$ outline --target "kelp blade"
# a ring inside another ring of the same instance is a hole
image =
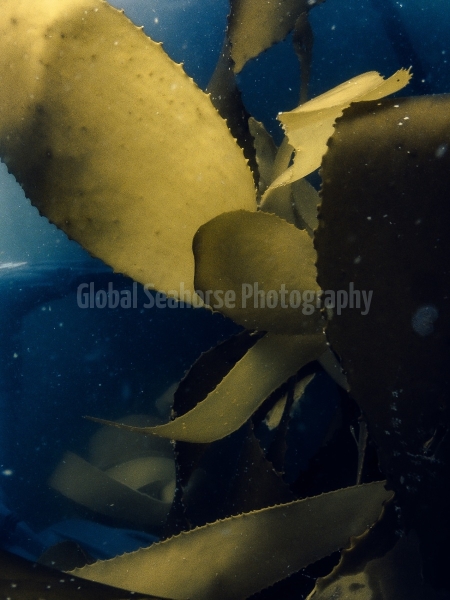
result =
[[[306,13],[313,6],[322,2],[324,0],[318,0],[312,3],[307,0],[284,0],[280,2],[253,0],[232,0],[228,34],[232,47],[231,55],[235,64],[235,73],[240,72],[248,60],[256,56],[276,43],[284,39],[294,27],[297,19],[302,13]]]
[[[235,211],[222,214],[201,227],[194,238],[195,272],[195,288],[203,293],[207,304],[249,329],[265,330],[279,334],[313,334],[323,329],[318,300],[319,287],[316,281],[316,253],[309,235],[274,214],[263,212]]]
[[[42,565],[30,562],[19,556],[0,550],[0,598],[12,600],[34,600],[38,599],[47,600],[123,600],[131,599],[138,600],[145,598],[153,598],[153,600],[164,600],[161,598],[129,592],[73,577]]]
[[[164,52],[161,46],[148,38],[122,14],[101,0],[45,0],[41,2],[4,0],[0,19],[0,154],[38,210],[95,256],[138,281],[177,297],[182,286],[192,296],[194,264],[191,247],[193,236],[199,226],[222,212],[239,208],[256,210],[253,179],[242,153],[209,99]]]
[[[351,536],[360,535],[379,518],[383,504],[392,494],[384,489],[384,481],[345,489],[233,517],[184,533],[148,548],[107,561],[102,561],[71,572],[80,577],[138,592],[166,595],[177,599],[216,600],[232,600],[246,597],[282,579],[317,560],[347,545]]]
[[[148,435],[157,435],[171,439],[196,443],[208,443],[222,438],[235,431],[248,420],[267,397],[306,364],[318,358],[326,349],[325,336],[321,333],[316,335],[302,336],[295,336],[267,334],[253,346],[231,370],[208,396],[187,413],[166,424],[153,427],[135,427],[101,419],[92,419],[98,422]]]
[[[50,482],[51,487],[57,490],[67,497],[97,513],[140,527],[162,526],[166,519],[170,509],[172,498],[163,501],[138,491],[124,481],[113,477],[114,473],[110,474],[100,470],[72,452],[66,452],[62,460],[51,477]],[[165,464],[164,478],[167,482],[170,475]],[[153,461],[159,461],[154,456]],[[151,476],[147,481],[152,482]],[[149,456],[147,460],[153,460]]]
[[[448,588],[447,568],[450,558],[448,539],[450,523],[447,475],[450,463],[448,342],[450,338],[449,277],[450,253],[448,194],[450,186],[450,94],[390,99],[352,105],[338,121],[322,166],[322,202],[315,242],[318,253],[318,280],[326,290],[346,290],[352,281],[358,290],[372,295],[369,312],[364,316],[359,310],[347,309],[329,319],[326,331],[332,347],[342,359],[352,394],[363,412],[371,436],[378,448],[381,467],[398,496],[404,521],[418,533],[426,581]]]
[[[326,151],[326,145],[334,130],[334,122],[351,103],[377,99],[394,93],[403,88],[408,82],[411,76],[408,70],[401,69],[385,81],[377,72],[368,72],[351,79],[289,112],[281,113],[279,118],[283,125],[290,143],[296,150],[294,164],[283,173],[274,181],[266,192],[267,197],[273,189],[281,185],[286,185],[304,177],[318,168]]]

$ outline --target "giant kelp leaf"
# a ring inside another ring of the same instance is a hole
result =
[[[266,192],[268,196],[273,189],[281,185],[286,185],[304,177],[318,168],[326,151],[326,143],[333,133],[334,122],[351,103],[378,99],[396,92],[404,87],[408,82],[411,76],[409,72],[401,69],[385,81],[377,72],[368,72],[358,76],[303,104],[291,111],[279,114],[279,118],[283,125],[290,143],[294,148],[296,153],[293,165],[275,180]]]
[[[98,422],[140,433],[158,435],[166,438],[197,443],[208,443],[222,438],[235,431],[246,422],[268,396],[307,363],[319,357],[326,350],[325,337],[321,334],[298,336],[267,334],[252,347],[206,398],[187,413],[166,424],[153,427],[134,427],[100,419],[92,419]]]
[[[126,467],[122,467],[122,472],[108,474],[95,467],[75,454],[67,451],[50,479],[50,485],[67,497],[97,513],[141,527],[162,526],[169,512],[172,498],[161,500],[137,491],[132,483],[142,482],[144,478],[142,474],[142,464],[138,465],[140,473],[129,475],[131,486],[127,484],[123,474]],[[147,462],[147,484],[156,481],[169,483],[171,475],[173,482],[175,477],[174,467],[159,461],[168,459],[155,458],[156,464],[152,474]],[[136,464],[132,470],[136,471]]]
[[[0,550],[0,598],[15,600],[104,600],[153,598],[157,600],[155,596],[142,595],[83,580],[73,576],[69,576],[53,569],[27,561],[21,557]]]
[[[236,211],[220,215],[200,228],[195,237],[193,246],[195,258],[195,288],[203,292],[206,303],[247,328],[265,330],[283,334],[313,333],[321,330],[322,322],[316,296],[319,290],[316,280],[315,253],[311,240],[307,233],[298,229],[275,215],[262,212]]]
[[[369,311],[365,316],[355,307],[336,312],[327,325],[327,334],[332,345],[341,358],[353,395],[362,409],[372,437],[378,445],[382,468],[396,491],[407,523],[417,528],[426,571],[433,582],[442,581],[450,556],[445,532],[450,528],[448,506],[450,501],[446,484],[450,462],[450,444],[445,434],[449,425],[448,402],[449,379],[448,362],[448,341],[450,337],[450,239],[448,235],[448,191],[450,187],[450,95],[359,103],[349,108],[338,122],[323,163],[323,199],[319,214],[319,228],[316,235],[319,281],[327,290],[349,290],[350,281],[356,290],[373,293]]]
[[[72,572],[83,578],[104,582],[126,589],[172,596],[177,599],[221,600],[243,598],[266,587],[324,556],[347,545],[350,536],[359,535],[377,520],[383,503],[392,493],[385,491],[383,481],[372,484],[343,489],[338,491],[233,517],[184,533],[148,548],[107,561],[101,561]]]
[[[294,27],[297,19],[303,13],[307,13],[313,5],[321,4],[322,0],[312,3],[307,0],[287,0],[277,1],[269,0],[262,3],[260,0],[231,0],[231,12],[229,18],[228,36],[232,46],[231,55],[235,64],[235,73],[240,72],[247,61],[270,47],[275,43],[283,40]]]
[[[0,20],[0,154],[38,210],[94,255],[140,282],[176,296],[181,286],[192,293],[194,264],[191,247],[193,235],[200,225],[226,210],[256,209],[253,179],[239,148],[208,98],[163,51],[162,47],[149,39],[122,14],[101,0],[45,0],[41,2],[4,0]]]

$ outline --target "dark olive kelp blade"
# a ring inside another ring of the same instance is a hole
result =
[[[448,598],[447,592],[434,590],[424,582],[417,538],[416,533],[402,534],[398,528],[398,509],[391,501],[383,510],[383,514],[378,522],[361,536],[353,538],[350,548],[342,550],[340,562],[328,576],[318,579],[313,592],[308,596],[308,600],[333,600],[337,598],[354,598],[360,600],[444,600]]]
[[[450,174],[450,96],[439,96],[385,100],[353,105],[338,122],[322,167],[323,189],[316,242],[319,282],[325,290],[348,290],[352,281],[356,290],[374,293],[366,316],[357,308],[345,308],[339,316],[336,309],[327,326],[327,335],[333,347],[341,357],[353,395],[358,402],[369,425],[369,432],[379,447],[382,468],[407,508],[407,521],[418,529],[422,544],[433,557],[426,567],[437,581],[448,559],[446,537],[449,524],[445,471],[449,463],[449,444],[445,437],[449,420],[448,416],[450,313],[450,238],[448,234]]]

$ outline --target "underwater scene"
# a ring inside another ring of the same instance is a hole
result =
[[[97,0],[0,0],[0,600],[154,599],[179,600],[450,600],[450,368],[450,6],[446,0]]]

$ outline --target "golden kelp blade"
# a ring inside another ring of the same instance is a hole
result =
[[[334,122],[351,103],[378,99],[396,92],[403,88],[409,81],[411,77],[409,71],[401,69],[385,81],[377,72],[368,72],[358,76],[303,104],[291,111],[279,114],[279,119],[283,125],[290,143],[296,150],[294,164],[276,179],[266,192],[266,197],[270,194],[271,190],[281,185],[286,185],[304,177],[318,168],[326,151],[326,145],[334,130]]]
[[[319,287],[316,281],[316,253],[309,235],[273,214],[262,212],[236,211],[222,214],[201,227],[194,238],[195,272],[195,288],[205,293],[205,302],[248,329],[265,330],[280,334],[316,333],[322,330],[322,322],[317,299]],[[232,294],[228,300],[224,289]]]
[[[255,191],[252,177],[242,153],[208,98],[164,52],[161,46],[148,38],[118,11],[101,0],[5,0],[1,2],[0,31],[0,154],[38,210],[94,255],[136,280],[176,296],[182,282],[186,290],[193,292],[194,262],[191,247],[193,236],[199,226],[222,212],[239,208],[255,210]]]
[[[359,535],[375,522],[381,513],[382,505],[392,494],[384,489],[384,481],[371,484],[357,486],[225,519],[179,535],[145,549],[110,560],[99,562],[71,572],[80,577],[135,591],[169,596],[176,599],[217,600],[233,600],[246,597],[282,579],[317,560],[347,545],[351,536]]]
[[[303,366],[319,357],[327,348],[324,334],[305,336],[295,336],[267,334],[253,346],[231,370],[210,394],[192,410],[164,425],[152,427],[134,427],[100,419],[92,419],[98,422],[140,433],[157,435],[171,439],[196,443],[208,443],[222,438],[235,431],[246,422],[267,397]]]
[[[235,73],[240,72],[248,60],[256,56],[276,43],[284,39],[294,27],[296,21],[300,14],[309,10],[312,5],[306,0],[285,0],[281,1],[265,0],[232,0],[228,36],[232,45],[231,54],[235,64]],[[318,0],[317,4],[324,0]]]

